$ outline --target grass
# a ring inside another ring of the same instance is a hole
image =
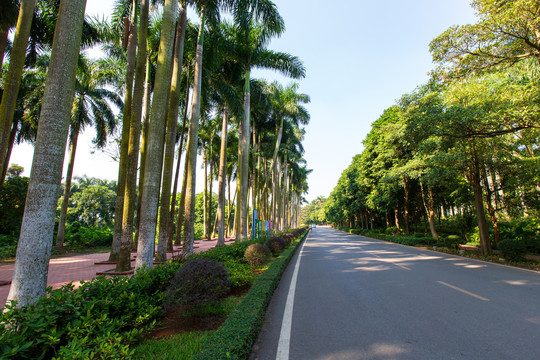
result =
[[[135,359],[153,359],[176,360],[191,359],[197,353],[201,351],[203,346],[206,341],[216,330],[210,331],[188,331],[166,337],[147,339],[141,342],[135,349]],[[207,305],[193,310],[193,312],[185,311],[181,315],[187,317],[200,318],[201,321],[205,321],[205,318],[213,316],[226,316],[234,310],[244,296],[230,296],[217,304]]]
[[[134,359],[141,360],[161,360],[189,360],[197,353],[201,351],[204,344],[214,331],[201,331],[197,332],[188,332],[162,339],[152,339],[146,340],[136,347]]]

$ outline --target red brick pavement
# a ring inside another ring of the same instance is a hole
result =
[[[110,264],[102,265],[95,265],[96,262],[106,261],[109,257],[109,253],[96,253],[90,254],[80,255],[50,259],[49,266],[47,286],[51,286],[56,289],[71,281],[78,286],[82,280],[89,280],[95,277],[98,272],[114,269],[115,266]],[[14,264],[0,266],[0,283],[3,281],[10,281],[13,275]],[[196,253],[204,251],[215,247],[216,239],[210,241],[202,240],[194,243]],[[0,307],[4,307],[10,289],[10,285],[0,285]],[[169,258],[173,255],[168,252],[167,257]]]

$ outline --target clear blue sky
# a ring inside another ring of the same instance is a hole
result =
[[[311,96],[311,103],[307,106],[311,116],[304,143],[308,168],[314,169],[308,180],[310,189],[306,197],[310,201],[319,196],[328,196],[336,184],[341,174],[350,164],[353,156],[363,151],[362,142],[374,121],[401,96],[428,80],[427,74],[433,67],[429,50],[429,42],[452,25],[476,22],[469,0],[370,0],[335,0],[330,2],[319,0],[274,0],[285,21],[287,30],[281,38],[273,40],[269,48],[290,53],[299,57],[306,64],[307,77],[300,82],[300,91]],[[77,152],[75,175],[86,175],[114,180],[117,176],[117,164],[111,161],[104,155],[88,153],[88,145],[93,135],[91,131],[87,131]],[[11,161],[24,166],[28,176],[31,163],[31,148],[22,146],[16,149]],[[106,0],[88,0],[87,14],[107,14],[110,10],[112,1]],[[255,71],[252,76],[271,80],[276,79],[286,84],[291,81],[272,72]]]

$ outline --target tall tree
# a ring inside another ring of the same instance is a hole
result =
[[[19,307],[32,303],[45,294],[49,261],[52,244],[56,206],[71,111],[75,89],[76,68],[79,52],[86,0],[66,0],[60,2],[60,8],[54,38],[50,64],[42,107],[24,216],[18,246],[11,288],[7,301],[16,301]]]
[[[33,14],[36,3],[36,0],[21,0],[20,8],[13,43],[7,75],[0,105],[0,129],[1,133],[0,140],[0,169],[4,169],[4,164],[6,152],[8,145],[9,136],[18,95],[19,84],[23,69],[26,52],[26,48],[31,28]],[[0,181],[0,187],[4,180],[3,177]]]
[[[151,110],[148,138],[148,150],[146,154],[146,168],[144,178],[144,185],[141,202],[141,216],[136,265],[137,269],[144,265],[153,266],[154,245],[156,233],[156,229],[160,182],[162,169],[162,160],[168,94],[170,90],[171,70],[177,9],[178,3],[173,0],[165,0],[161,34],[155,82],[154,93]]]
[[[118,108],[122,109],[122,102],[119,96],[114,92],[103,87],[99,77],[99,70],[95,63],[89,63],[81,56],[76,86],[70,125],[71,130],[70,135],[70,141],[69,160],[60,215],[56,242],[56,246],[60,247],[63,246],[68,204],[71,187],[71,183],[79,134],[87,126],[95,126],[97,134],[94,143],[99,147],[103,147],[106,143],[108,134],[112,134],[116,125],[116,118],[108,102],[115,104]]]
[[[241,214],[240,219],[240,239],[247,239],[248,233],[248,188],[250,125],[250,73],[253,68],[261,68],[277,70],[287,76],[295,78],[303,78],[305,74],[305,69],[298,58],[285,53],[271,51],[265,48],[272,37],[280,35],[284,30],[284,23],[275,6],[271,1],[245,2],[240,1],[234,5],[233,16],[236,27],[232,27],[233,33],[238,43],[237,56],[244,68],[244,113],[239,131],[239,147],[238,180],[239,196],[238,200]]]
[[[129,137],[125,183],[124,200],[122,215],[122,226],[120,251],[117,264],[116,271],[120,272],[129,270],[131,266],[131,251],[133,239],[133,227],[136,192],[137,168],[139,157],[139,152],[141,129],[141,123],[143,106],[144,86],[146,75],[147,62],[151,61],[147,57],[147,35],[149,19],[149,0],[141,0],[140,7],[140,25],[137,40],[137,55],[135,67],[135,75]]]
[[[178,118],[178,111],[181,94],[181,79],[183,63],[183,56],[185,37],[187,25],[187,10],[184,6],[180,6],[180,15],[176,31],[174,58],[168,109],[167,112],[167,126],[163,173],[162,180],[162,190],[159,215],[160,220],[159,227],[159,237],[156,255],[156,261],[166,261],[166,256],[169,225],[171,188],[174,160],[174,153],[177,135],[176,129]]]

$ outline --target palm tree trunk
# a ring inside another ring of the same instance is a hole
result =
[[[17,99],[20,79],[22,74],[26,52],[26,48],[30,32],[36,0],[22,0],[20,6],[19,14],[15,32],[8,71],[5,80],[1,103],[0,104],[0,129],[1,133],[0,138],[0,169],[4,168],[5,157]],[[0,188],[2,185],[5,178],[0,178]]]
[[[146,166],[141,204],[141,218],[138,242],[136,268],[138,269],[145,265],[152,266],[154,252],[159,194],[162,166],[162,159],[168,95],[170,91],[171,69],[175,30],[175,17],[178,1],[166,0],[164,6],[161,35],[155,81],[154,94],[150,116],[148,147],[146,158]]]
[[[140,152],[139,185],[137,191],[137,204],[135,224],[135,241],[133,245],[133,249],[136,250],[140,224],[140,217],[142,193],[144,184],[144,175],[146,167],[146,156],[148,145],[149,120],[151,100],[151,67],[150,56],[148,56],[146,62],[147,67],[146,70],[146,78],[144,91],[143,104],[141,147]]]
[[[119,165],[117,188],[117,195],[115,203],[115,218],[113,236],[113,241],[109,257],[109,261],[116,263],[119,259],[122,241],[122,225],[125,193],[126,189],[126,180],[128,168],[128,154],[129,148],[132,107],[133,86],[135,70],[135,65],[137,50],[137,28],[135,20],[136,16],[135,6],[136,2],[133,2],[132,20],[129,23],[130,27],[124,31],[129,31],[127,46],[126,81],[125,90],[125,95],[123,113]]]
[[[45,294],[56,212],[57,201],[70,118],[75,89],[75,79],[80,46],[86,0],[73,0],[69,1],[61,1],[55,31],[50,63],[43,97],[32,168],[25,209],[17,250],[12,282],[7,302],[16,301],[18,307],[23,307],[35,301]]]
[[[239,128],[239,144],[240,150],[239,155],[239,166],[241,170],[239,173],[239,192],[240,230],[240,240],[243,241],[248,239],[248,192],[249,158],[249,145],[250,139],[249,135],[250,119],[250,71],[248,68],[245,74],[244,97],[244,113],[241,125]]]
[[[208,209],[208,168],[207,170],[208,165],[208,161],[206,145],[203,141],[203,160],[204,178],[203,201],[203,238],[207,238],[207,229]]]
[[[183,63],[183,54],[185,34],[187,23],[187,12],[181,5],[180,12],[180,20],[177,24],[171,86],[167,115],[167,126],[162,188],[161,201],[159,215],[160,220],[159,225],[159,237],[156,257],[156,261],[166,261],[166,255],[167,249],[172,252],[172,241],[168,244],[169,235],[168,235],[170,211],[170,204],[172,177],[177,128],[178,112],[178,106],[181,94],[181,78]]]
[[[10,160],[17,133],[18,127],[18,121],[14,121],[12,125],[12,126],[9,138],[7,150],[5,156],[4,166],[2,169],[1,179],[5,179],[9,165]],[[1,193],[1,186],[0,188],[0,195]]]
[[[187,185],[187,181],[189,162],[187,151],[186,152],[186,159],[184,165],[184,171],[182,185],[180,202],[179,207],[179,212],[177,222],[177,227],[175,245],[182,245],[182,232],[184,220],[185,206],[186,193]],[[189,136],[187,140],[187,143],[189,143]]]
[[[204,8],[201,16],[195,62],[194,77],[191,113],[191,119],[189,129],[189,139],[186,159],[188,160],[186,190],[186,197],[184,213],[184,228],[183,255],[187,256],[193,253],[195,213],[195,202],[196,196],[195,192],[198,133],[200,116],[202,71],[203,50],[204,36],[204,27],[205,21]]]
[[[139,160],[139,155],[141,128],[141,123],[143,104],[146,63],[147,55],[147,31],[140,31],[140,35],[138,39],[138,48],[135,69],[135,80],[133,92],[132,113],[132,117],[130,123],[128,152],[127,157],[127,170],[125,186],[125,194],[121,233],[121,243],[118,261],[116,267],[116,271],[120,272],[129,270],[131,267],[131,250],[133,242],[134,212],[135,207],[137,176],[137,168]],[[140,29],[147,29],[149,20],[149,5],[148,0],[141,0],[140,21]],[[135,32],[138,24],[134,23]]]
[[[178,157],[174,183],[170,214],[169,219],[167,244],[171,244],[171,251],[172,247],[174,235],[174,227],[177,192],[178,183],[180,166],[182,158],[183,147],[185,135],[186,122],[187,118],[187,112],[189,97],[189,85],[187,82],[186,87],[186,94],[184,110],[182,126],[181,130],[180,143],[178,150]],[[177,234],[181,234],[179,229]],[[181,244],[179,240],[177,244]],[[181,224],[181,221],[178,222]]]
[[[65,235],[66,220],[70,194],[73,171],[78,138],[79,132],[79,127],[77,126],[73,128],[70,136],[70,154],[67,171],[64,190],[63,199],[61,207],[58,229],[57,234],[56,247],[63,247]]]
[[[2,75],[3,70],[2,72],[3,61],[8,40],[8,32],[7,30],[5,31],[0,31],[0,78]]]

